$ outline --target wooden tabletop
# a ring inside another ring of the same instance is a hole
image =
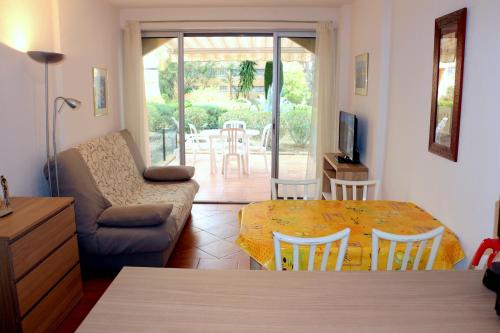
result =
[[[309,332],[500,332],[500,318],[496,316],[494,309],[495,294],[481,284],[482,271],[457,272],[451,271],[409,272],[288,272],[201,270],[149,268],[130,268],[126,267],[118,276],[81,325],[77,332]]]
[[[0,218],[0,239],[6,239],[11,240],[21,236],[22,235],[38,225],[39,223],[56,214],[74,202],[74,198],[64,197],[55,198],[51,197],[14,197],[11,201],[13,213],[2,218]]]

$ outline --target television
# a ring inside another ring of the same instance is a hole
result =
[[[357,119],[355,115],[344,111],[340,111],[339,122],[339,150],[341,154],[337,159],[339,163],[359,163],[359,153],[357,147]]]

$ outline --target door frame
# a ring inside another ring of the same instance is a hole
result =
[[[304,30],[302,31],[244,31],[240,32],[220,30],[222,31],[198,31],[180,30],[176,32],[166,31],[142,31],[142,38],[178,38],[178,94],[179,116],[179,143],[180,165],[186,165],[185,146],[185,103],[184,70],[184,37],[201,36],[267,36],[273,38],[273,63],[272,108],[271,167],[271,178],[279,178],[279,144],[280,102],[281,96],[279,95],[280,75],[281,44],[280,42],[281,38],[316,38],[316,32]]]
[[[281,78],[280,74],[281,66],[279,66],[281,57],[281,44],[280,42],[281,38],[288,38],[292,37],[299,38],[316,38],[316,33],[314,32],[298,31],[300,32],[285,31],[287,32],[273,32],[273,84],[272,86],[273,90],[272,94],[273,98],[272,117],[272,137],[271,178],[279,178],[279,141],[280,107],[280,101],[281,97],[279,94],[279,88],[281,84],[280,79]]]

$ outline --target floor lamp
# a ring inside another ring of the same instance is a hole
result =
[[[45,102],[46,124],[46,143],[47,171],[50,195],[53,195],[52,186],[52,181],[50,163],[50,154],[49,123],[49,104],[48,89],[49,85],[48,72],[48,65],[52,63],[58,63],[64,59],[64,55],[59,53],[39,51],[28,51],[27,53],[30,58],[40,63],[45,63]]]

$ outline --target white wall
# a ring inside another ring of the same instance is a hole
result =
[[[16,194],[31,195],[45,193],[45,183],[42,178],[42,170],[45,148],[44,137],[44,84],[43,65],[36,63],[27,56],[25,52],[29,50],[54,50],[52,6],[51,2],[46,0],[8,0],[0,2],[0,174],[4,174],[10,182],[12,193]]]
[[[346,38],[346,34],[349,30],[351,25],[350,18],[350,6],[346,5],[340,8],[324,7],[200,7],[178,8],[130,8],[121,10],[121,24],[123,27],[127,20],[150,21],[205,21],[209,20],[214,21],[246,21],[250,20],[263,21],[274,21],[278,20],[289,21],[332,21],[338,30],[338,49],[339,47],[338,62],[339,67],[338,78],[339,82],[346,82],[349,78],[349,73],[343,69],[349,66],[350,57],[349,46],[350,39]],[[342,107],[348,104],[348,91],[341,85],[339,91],[339,106]],[[191,22],[189,24],[191,27],[197,23]]]
[[[389,68],[387,59],[390,42],[390,7],[387,0],[358,0],[352,6],[351,51],[349,70],[349,108],[343,110],[356,114],[358,119],[358,146],[361,162],[368,166],[370,171],[369,178],[382,180],[385,149],[386,117],[387,109]],[[369,56],[368,78],[369,76],[368,92],[366,96],[354,95],[354,60],[356,56],[367,52]]]
[[[437,218],[457,233],[469,257],[483,238],[494,236],[495,216],[495,202],[499,199],[500,185],[500,103],[498,91],[498,77],[500,73],[500,45],[499,41],[500,21],[498,17],[500,2],[495,0],[474,1],[458,0],[429,0],[409,1],[392,1],[392,44],[390,58],[390,92],[387,128],[387,149],[384,173],[384,196],[389,199],[413,201]],[[438,17],[467,6],[468,11],[460,141],[457,164],[428,152],[428,144],[433,56],[434,20]]]
[[[73,97],[82,101],[82,105],[78,110],[74,111],[67,109],[61,116],[60,136],[62,149],[106,133],[120,129],[120,117],[121,119],[119,92],[119,83],[121,36],[119,21],[119,11],[105,1],[99,0],[59,0],[60,39],[61,51],[68,55],[60,67],[62,72],[60,94],[67,97]],[[93,83],[92,70],[93,66],[108,69],[109,105],[109,115],[101,117],[95,117],[93,113]]]
[[[62,52],[68,56],[63,63],[51,66],[50,75],[50,106],[55,96],[64,95],[83,100],[82,108],[71,114],[66,109],[59,121],[59,146],[63,148],[91,137],[120,128],[120,115],[118,93],[118,60],[120,38],[118,10],[100,0],[5,0],[0,3],[0,174],[4,174],[9,180],[13,195],[43,195],[47,193],[46,184],[41,172],[45,159],[44,79],[42,64],[35,63],[24,53],[29,50],[38,50]],[[102,118],[94,118],[92,114],[92,83],[91,68],[95,65],[104,66],[110,70],[112,115]]]

